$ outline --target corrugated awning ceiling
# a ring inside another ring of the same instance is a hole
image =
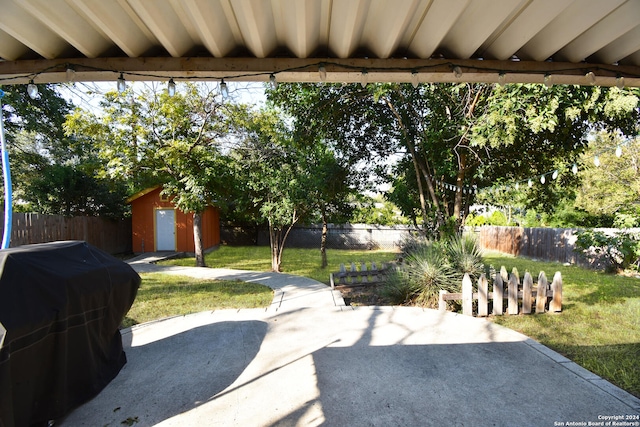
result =
[[[267,80],[272,72],[280,81],[318,81],[321,63],[327,72],[327,81],[361,81],[364,72],[370,81],[497,81],[501,73],[505,82],[541,82],[546,74],[553,75],[558,83],[593,84],[592,71],[596,84],[613,85],[622,76],[626,85],[640,86],[640,0],[0,0],[0,83],[59,82],[69,79],[66,69],[73,69],[76,80],[115,80],[122,72],[128,80],[190,79]]]

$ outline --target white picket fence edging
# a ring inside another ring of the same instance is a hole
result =
[[[549,284],[545,273],[541,271],[538,278],[537,287],[533,288],[533,277],[527,272],[524,277],[521,285],[516,269],[508,276],[506,270],[503,266],[500,273],[495,274],[493,286],[493,292],[489,292],[489,283],[485,274],[481,275],[477,283],[478,292],[473,292],[473,284],[469,275],[465,274],[462,283],[462,293],[450,293],[441,289],[439,296],[439,310],[446,311],[447,307],[447,301],[462,300],[462,309],[463,315],[473,316],[473,302],[477,300],[477,317],[488,317],[489,300],[493,302],[493,315],[504,315],[504,299],[508,301],[506,314],[512,315],[523,314],[531,314],[535,302],[535,313],[540,314],[546,312],[557,313],[562,311],[562,277],[560,272],[555,273],[552,283]]]

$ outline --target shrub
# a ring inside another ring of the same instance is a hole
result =
[[[633,264],[637,270],[640,262],[640,237],[638,234],[626,232],[618,232],[611,234],[607,234],[601,231],[589,230],[578,232],[575,246],[577,251],[583,253],[588,257],[593,253],[603,256],[607,265],[607,269],[613,271],[623,270],[628,268]]]

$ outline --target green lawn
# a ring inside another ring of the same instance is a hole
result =
[[[607,274],[577,267],[554,263],[540,262],[500,255],[490,254],[485,257],[486,264],[492,264],[498,271],[503,264],[510,272],[514,266],[519,270],[521,276],[528,270],[535,279],[542,269],[550,280],[556,271],[561,271],[563,278],[563,311],[559,314],[505,316],[490,317],[495,322],[518,331],[559,352],[582,366],[633,394],[640,396],[640,279],[629,276]],[[282,272],[313,278],[324,283],[329,283],[329,272],[338,270],[340,263],[361,262],[387,262],[395,259],[396,253],[388,251],[354,251],[328,250],[329,269],[320,269],[320,255],[318,250],[296,249],[286,249],[283,258]],[[223,247],[207,255],[206,260],[208,266],[263,271],[271,270],[269,247]],[[194,259],[167,260],[166,264],[194,265]]]
[[[183,315],[204,311],[229,308],[250,308],[265,307],[269,305],[273,298],[273,291],[269,288],[262,285],[237,281],[215,280],[201,280],[188,277],[157,273],[142,273],[142,281],[134,303],[124,319],[122,326],[127,327],[140,323],[172,316]]]

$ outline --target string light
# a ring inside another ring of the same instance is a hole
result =
[[[327,74],[325,65],[324,64],[320,64],[318,68],[318,72],[320,81],[324,83],[326,80]]]
[[[117,80],[117,89],[120,94],[126,90],[126,83],[122,72],[120,75],[118,79]]]
[[[67,82],[72,83],[75,79],[76,75],[75,77],[76,72],[72,66],[67,66],[66,73],[66,78]]]
[[[552,175],[552,179],[555,180],[556,180],[559,174],[559,171],[557,170],[555,170]]]
[[[273,90],[277,89],[278,84],[276,78],[275,74],[271,73],[269,79],[271,89]]]
[[[414,88],[417,88],[419,83],[419,75],[417,71],[416,70],[412,70],[411,75],[411,83]]]
[[[363,88],[364,88],[367,86],[368,82],[368,72],[366,69],[361,71],[361,79],[360,83]]]
[[[544,77],[544,85],[548,88],[552,88],[553,86],[553,78],[551,74],[547,73]]]
[[[625,85],[625,81],[623,76],[618,75],[616,78],[616,87],[620,89],[624,89]]]
[[[457,78],[461,78],[462,76],[462,71],[460,67],[456,65],[455,65],[452,70],[455,77]]]
[[[541,184],[545,184],[546,180],[545,176],[543,174],[540,179]]]
[[[529,179],[528,182],[528,186],[530,189],[533,185],[533,183],[531,179]]]
[[[618,145],[615,152],[617,158],[621,157],[622,153],[622,147]]]
[[[229,95],[229,93],[228,88],[226,83],[223,78],[220,84],[220,91],[223,98],[223,99],[227,99]]]
[[[572,171],[574,175],[577,174],[578,170],[578,167],[576,163],[574,163],[572,167]]]
[[[600,160],[598,155],[595,156],[593,161],[595,166],[598,167],[600,166]]]
[[[589,85],[593,86],[596,82],[596,78],[595,74],[591,71],[588,71],[585,76]]]
[[[498,83],[500,86],[504,86],[506,82],[506,75],[504,72],[500,72],[498,78]]]
[[[36,99],[38,95],[39,92],[37,87],[34,83],[33,78],[29,83],[27,87],[27,92],[30,98],[32,99]]]
[[[173,79],[170,79],[168,83],[167,90],[168,95],[171,97],[173,97],[174,96],[176,91],[176,87],[175,83]]]

